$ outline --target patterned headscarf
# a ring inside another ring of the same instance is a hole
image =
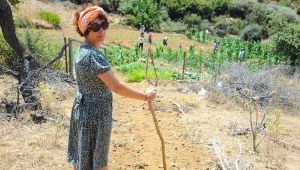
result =
[[[80,31],[83,33],[87,30],[89,24],[100,15],[104,15],[106,18],[107,14],[101,7],[97,6],[92,6],[87,8],[81,12],[80,11],[80,16],[78,22],[78,26]]]

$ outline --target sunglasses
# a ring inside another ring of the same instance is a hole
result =
[[[109,23],[108,22],[104,22],[100,24],[96,23],[92,23],[90,26],[90,30],[94,31],[92,32],[97,32],[102,28],[104,30],[105,30],[109,27]]]

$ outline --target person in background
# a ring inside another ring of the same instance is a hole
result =
[[[213,49],[214,47],[214,53],[216,53],[217,52],[219,47],[219,43],[216,41],[214,41]]]
[[[84,41],[79,48],[76,54],[75,64],[77,85],[78,85],[78,91],[73,104],[71,113],[69,135],[67,159],[69,163],[73,164],[72,170],[108,170],[108,158],[110,139],[112,127],[112,106],[113,98],[112,91],[120,95],[140,100],[149,101],[154,100],[156,96],[156,88],[148,88],[145,92],[141,92],[128,87],[123,84],[116,78],[106,57],[98,50],[103,43],[105,38],[106,32],[109,26],[107,13],[100,7],[96,6],[91,6],[75,14],[76,17],[75,26],[80,36],[84,37]]]
[[[145,29],[144,25],[141,25],[140,30],[140,36],[143,37],[144,37],[144,33]]]
[[[143,50],[144,42],[144,38],[145,37],[141,36],[139,38],[139,49],[142,50]]]
[[[244,60],[245,58],[245,52],[244,48],[240,50],[242,51],[239,52],[239,58],[241,64]]]
[[[148,34],[148,41],[151,45],[152,43],[152,34],[151,30]]]
[[[168,45],[168,37],[165,37],[163,40],[163,46],[167,47]]]

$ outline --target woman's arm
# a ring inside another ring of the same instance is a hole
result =
[[[129,88],[123,84],[115,77],[113,72],[110,70],[105,73],[98,76],[105,84],[106,86],[114,92],[120,95],[136,99],[150,101],[154,99],[156,95],[156,89],[149,90],[146,92],[145,93],[134,90],[130,88]]]

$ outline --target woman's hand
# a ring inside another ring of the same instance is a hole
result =
[[[152,86],[148,88],[145,90],[145,99],[143,100],[147,101],[151,101],[155,99],[156,95],[156,88]]]

